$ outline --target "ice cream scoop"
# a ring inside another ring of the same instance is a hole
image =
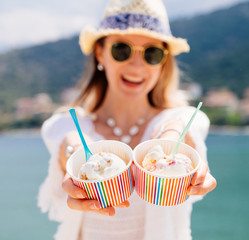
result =
[[[142,166],[147,170],[156,173],[156,174],[165,176],[170,177],[182,175],[188,173],[194,169],[194,166],[191,160],[186,155],[178,153],[179,154],[171,155],[166,155],[163,151],[162,147],[159,145],[155,145],[154,147],[150,149],[150,151],[146,154],[142,163]]]
[[[101,152],[91,156],[86,163],[83,164],[79,171],[78,177],[81,179],[86,180],[100,180],[108,178],[113,176],[117,174],[123,170],[126,166],[125,162],[115,154],[107,152]]]

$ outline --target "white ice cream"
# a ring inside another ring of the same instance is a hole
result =
[[[123,170],[126,166],[125,162],[120,158],[116,155],[112,153],[102,152],[92,155],[87,162],[87,163],[83,164],[79,172],[78,176],[80,179],[89,180],[101,180],[115,175]]]
[[[164,153],[162,148],[160,145],[156,145],[147,153],[142,163],[142,166],[147,170],[159,175],[170,177],[182,175],[188,173],[194,169],[193,163],[192,162],[186,155],[182,154],[175,154],[174,156],[170,155],[168,156]]]

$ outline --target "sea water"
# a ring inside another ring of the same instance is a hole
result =
[[[37,206],[37,195],[39,187],[47,174],[49,154],[43,142],[38,134],[22,133],[23,134],[14,133],[10,134],[0,134],[0,190],[1,194],[0,201],[0,240],[45,240],[52,239],[58,224],[48,220],[47,214],[41,213]],[[248,172],[249,168],[249,136],[243,135],[228,135],[223,133],[222,135],[218,134],[210,134],[207,139],[209,166],[212,173],[217,180],[217,188],[212,192],[205,196],[203,200],[194,204],[191,225],[193,240],[217,240],[248,239],[249,231],[248,223],[249,209],[249,176]]]

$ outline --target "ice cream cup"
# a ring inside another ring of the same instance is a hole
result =
[[[140,144],[134,149],[133,153],[133,157],[135,165],[135,170],[134,174],[135,180],[135,189],[139,197],[148,202],[156,205],[163,206],[172,206],[180,204],[186,201],[188,197],[187,193],[187,189],[190,184],[193,175],[199,167],[201,159],[197,151],[191,147],[183,143],[181,143],[176,153],[182,153],[189,157],[192,161],[195,167],[192,171],[184,175],[173,177],[168,177],[160,175],[155,174],[146,170],[142,166],[142,162],[145,156],[152,147],[156,145],[160,145],[163,149],[163,150],[167,155],[171,154],[177,143],[178,142],[164,139],[152,139],[144,142]]]
[[[134,185],[133,183],[134,179],[132,169],[132,149],[127,145],[123,143],[118,141],[108,140],[102,140],[89,144],[89,148],[93,154],[101,152],[109,152],[117,155],[126,162],[126,168],[121,172],[111,177],[107,178],[103,180],[83,180],[78,177],[78,173],[82,164],[85,162],[85,153],[83,147],[79,149],[68,159],[66,167],[68,173],[72,178],[75,185],[85,190],[87,194],[88,199],[95,199],[99,201],[102,208],[105,208],[111,206],[116,206],[120,204],[129,198],[133,191]]]

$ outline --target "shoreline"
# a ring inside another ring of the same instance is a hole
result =
[[[40,136],[41,134],[40,128],[29,128],[27,129],[15,129],[0,131],[0,136],[6,136],[6,135],[10,136],[14,135],[12,136],[21,136],[25,135],[34,136]]]
[[[230,126],[221,126],[211,125],[209,131],[209,135],[242,135],[249,136],[249,126],[240,127]]]
[[[209,134],[207,135],[242,135],[249,136],[249,126],[240,127],[228,126],[221,126],[211,125],[209,130]],[[29,128],[27,129],[12,129],[10,130],[0,131],[0,136],[7,136],[5,135],[12,136],[21,136],[25,135],[34,136],[39,136],[41,135],[41,131],[40,128]]]

